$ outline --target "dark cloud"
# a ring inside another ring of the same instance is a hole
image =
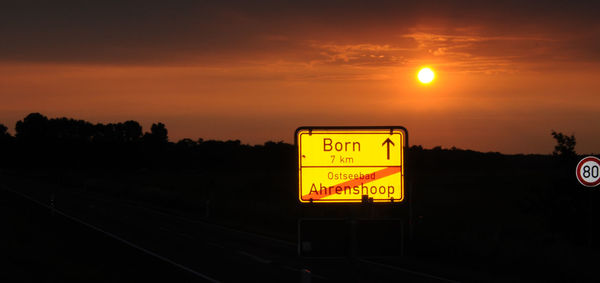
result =
[[[597,16],[600,6],[599,1],[498,1],[490,4],[485,1],[270,1],[143,1],[133,0],[111,1],[16,1],[2,4],[0,8],[0,61],[117,64],[207,64],[256,61],[270,59],[311,62],[316,61],[345,64],[355,62],[362,65],[377,64],[377,59],[391,65],[421,53],[397,52],[393,50],[418,47],[418,40],[405,36],[419,30],[444,36],[457,36],[462,35],[495,38],[520,37],[522,47],[543,48],[547,42],[547,52],[564,51],[565,56],[579,60],[599,60],[600,21]],[[507,48],[505,56],[518,56],[527,50],[511,47],[510,40],[486,39],[460,47],[433,46],[431,53],[460,52],[501,54],[503,48]],[[361,44],[390,47],[375,54],[368,48],[361,51],[354,47]],[[335,57],[341,51],[333,46],[349,46],[351,58]]]

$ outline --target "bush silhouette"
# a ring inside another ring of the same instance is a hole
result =
[[[553,155],[557,156],[566,157],[572,157],[576,156],[575,148],[576,144],[576,140],[574,135],[568,136],[563,134],[563,133],[552,131],[551,136],[556,140],[556,144],[554,148]]]

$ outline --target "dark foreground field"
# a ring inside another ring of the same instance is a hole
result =
[[[299,205],[298,200],[297,150],[294,145],[281,142],[251,146],[235,141],[211,141],[183,139],[176,143],[169,142],[165,126],[161,123],[153,125],[150,132],[144,133],[136,121],[113,124],[97,124],[65,118],[50,119],[36,112],[16,123],[14,138],[0,126],[0,201],[3,220],[0,281],[41,282],[90,281],[102,282],[163,281],[273,281],[277,282],[320,281],[378,282],[393,281],[426,282],[598,282],[600,278],[597,266],[600,262],[600,197],[597,190],[582,187],[575,178],[575,167],[581,156],[574,155],[575,138],[552,133],[558,144],[557,155],[507,155],[456,149],[409,147],[405,156],[406,198],[402,203],[386,204]]]
[[[43,168],[8,170],[4,173],[3,188],[18,192],[2,191],[2,205],[5,231],[2,249],[8,268],[1,273],[8,281],[37,282],[91,281],[102,282],[155,280],[176,282],[213,280],[220,281],[298,281],[302,280],[367,282],[380,281],[441,282],[597,281],[600,277],[596,270],[599,242],[597,224],[600,218],[595,207],[600,199],[596,192],[579,187],[572,173],[576,160],[542,155],[506,155],[457,150],[425,150],[415,147],[410,150],[407,165],[408,199],[402,204],[367,207],[362,205],[302,206],[296,202],[294,148],[285,144],[273,144],[258,149],[246,148],[246,156],[260,152],[266,156],[257,166],[247,166],[241,161],[233,165],[209,166],[173,169],[168,167],[107,170],[91,170],[83,168]],[[307,257],[298,256],[298,219],[331,220],[326,226],[305,225],[303,237],[312,244],[312,251],[302,251]],[[55,208],[84,222],[74,221],[22,196]],[[373,222],[392,218],[388,225],[397,225],[399,229],[384,229]],[[351,240],[353,228],[358,238]],[[362,224],[351,226],[352,219]]]
[[[106,235],[82,225],[57,213],[53,213],[47,208],[11,192],[0,190],[0,213],[3,225],[1,240],[1,258],[0,281],[5,282],[115,282],[166,281],[181,282],[190,281],[190,275],[176,268],[113,239]]]

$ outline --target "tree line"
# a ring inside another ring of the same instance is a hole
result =
[[[151,124],[150,132],[144,132],[141,125],[136,121],[131,120],[123,122],[103,124],[68,118],[49,118],[39,113],[32,113],[16,123],[14,136],[9,133],[6,125],[0,124],[0,153],[3,157],[0,161],[2,167],[39,168],[63,168],[81,169],[90,167],[107,169],[172,168],[195,168],[210,167],[215,168],[244,166],[250,158],[260,164],[276,158],[279,166],[285,157],[285,163],[295,160],[293,146],[282,142],[267,142],[263,145],[252,146],[244,145],[238,140],[219,141],[198,139],[194,140],[187,138],[174,142],[169,141],[167,127],[161,122]]]
[[[70,168],[74,169],[95,168],[110,170],[149,168],[173,169],[192,168],[233,169],[237,168],[263,166],[281,170],[292,170],[296,163],[296,152],[294,146],[286,143],[269,141],[262,145],[251,146],[243,144],[238,140],[219,141],[187,138],[174,142],[169,141],[167,127],[161,122],[151,124],[150,132],[144,132],[141,125],[136,121],[130,120],[124,122],[103,124],[68,118],[49,118],[39,113],[32,113],[16,123],[14,137],[9,133],[6,125],[0,124],[0,167],[31,168]],[[569,136],[552,131],[551,135],[557,141],[553,155],[568,159],[572,159],[577,156],[575,150],[576,141],[574,135]],[[417,155],[424,149],[417,144],[409,150]],[[432,152],[441,151],[442,147],[434,147]],[[451,151],[458,152],[463,151],[452,147]]]

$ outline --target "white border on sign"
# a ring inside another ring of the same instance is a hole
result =
[[[584,163],[591,161],[594,161],[600,168],[600,159],[594,156],[588,156],[579,161],[578,165],[576,167],[576,175],[578,180],[583,186],[590,187],[595,187],[599,185],[600,183],[600,178],[597,180],[593,182],[588,182],[584,180],[583,176],[580,175],[580,170]]]

